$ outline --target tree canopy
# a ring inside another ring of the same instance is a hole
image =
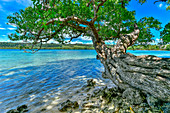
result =
[[[66,39],[69,38],[71,40],[80,36],[89,36],[88,31],[92,30],[95,35],[97,40],[115,40],[119,39],[121,35],[130,33],[134,29],[133,25],[136,23],[140,29],[140,33],[139,37],[136,42],[139,44],[150,42],[152,41],[154,36],[151,32],[151,27],[157,30],[161,30],[161,22],[160,22],[152,17],[144,17],[138,21],[136,20],[135,15],[135,11],[128,11],[126,7],[131,0],[33,0],[33,6],[28,7],[24,10],[22,9],[18,12],[14,13],[13,16],[8,16],[9,22],[8,24],[14,24],[17,26],[16,33],[9,35],[9,38],[14,41],[21,40],[26,41],[30,41],[33,43],[32,50],[35,44],[40,44],[40,45],[44,42],[48,42],[51,38],[61,43],[67,43]],[[143,4],[147,0],[139,0],[139,3]],[[163,40],[168,41],[164,36]],[[66,34],[70,36],[66,38]],[[167,4],[169,1],[166,0]]]
[[[164,29],[165,30],[161,31],[161,39],[162,39],[164,44],[169,43],[170,41],[170,23],[169,23],[167,24],[166,24]]]

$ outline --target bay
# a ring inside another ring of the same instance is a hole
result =
[[[74,90],[79,90],[85,84],[87,80],[92,78],[101,83],[111,81],[106,80],[101,77],[101,73],[104,69],[102,65],[99,60],[96,60],[96,52],[93,50],[41,50],[35,54],[25,53],[23,51],[17,50],[0,49],[0,112],[4,113],[9,110],[15,108],[20,105],[27,104],[31,113],[39,109],[49,105],[57,98],[64,99],[70,96]],[[137,50],[133,51],[132,49],[127,51],[131,53],[137,55],[154,55],[165,58],[170,58],[170,51],[159,51]]]

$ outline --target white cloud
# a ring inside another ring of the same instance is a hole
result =
[[[15,30],[17,28],[6,28],[10,30]]]
[[[28,6],[32,4],[32,1],[30,0],[16,0],[16,2],[23,5]]]
[[[9,23],[7,24],[9,25],[13,27],[17,27],[18,26],[12,23]],[[8,23],[5,23],[6,24]]]
[[[0,42],[11,42],[11,40],[0,40]]]
[[[0,30],[5,30],[5,28],[0,28]]]
[[[3,36],[8,36],[6,35],[0,35]]]
[[[79,37],[83,40],[88,40],[86,41],[91,40],[92,40],[91,37],[85,36],[83,36]]]
[[[13,1],[15,0],[1,0],[7,2]]]
[[[156,44],[162,41],[158,38],[156,38],[154,44],[156,43]]]
[[[59,44],[59,42],[58,42],[53,39],[50,40],[46,43],[52,43]]]
[[[154,40],[159,41],[161,40],[157,38]]]
[[[159,5],[160,9],[163,5],[161,2]]]
[[[91,42],[87,43],[83,43],[86,44],[94,44]]]
[[[4,10],[1,4],[0,5],[0,11],[4,11]]]
[[[165,9],[169,6],[164,3],[161,3],[157,6],[162,9]]]
[[[83,42],[76,41],[74,42],[70,42],[70,44],[83,44]]]
[[[13,2],[14,1],[18,3],[19,4],[21,4],[25,6],[29,6],[33,3],[32,2],[31,0],[2,0],[0,1],[9,2]]]

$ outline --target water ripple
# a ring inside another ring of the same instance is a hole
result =
[[[93,59],[82,59],[80,60],[65,60],[52,62],[45,64],[47,65],[35,66],[30,66],[22,68],[16,68],[8,70],[4,72],[3,73],[0,78],[0,108],[2,113],[10,109],[15,108],[20,105],[22,104],[26,104],[33,110],[37,109],[42,106],[46,105],[51,102],[50,100],[64,94],[65,96],[70,94],[72,90],[79,88],[80,88],[85,84],[86,84],[87,79],[94,78],[101,78],[101,70],[103,70],[103,68],[100,62],[100,61]],[[44,100],[48,99],[48,101]]]

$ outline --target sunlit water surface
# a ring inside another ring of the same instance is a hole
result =
[[[87,80],[91,78],[96,79],[99,81],[103,81],[107,82],[108,81],[101,78],[101,73],[104,69],[100,61],[95,59],[96,57],[96,52],[93,50],[42,50],[34,54],[27,53],[23,53],[23,51],[17,50],[0,50],[0,113],[5,113],[7,110],[14,109],[18,106],[25,104],[31,108],[30,112],[43,106],[47,106],[51,101],[57,97],[69,95],[73,91],[80,88],[85,84]],[[170,58],[170,51],[151,51],[143,50],[145,51],[137,50],[135,51],[129,50],[130,53],[137,55],[154,55],[166,58]]]

